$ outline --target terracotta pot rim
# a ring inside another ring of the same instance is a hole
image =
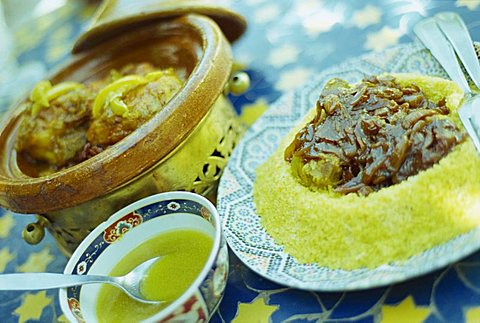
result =
[[[106,14],[101,10],[97,13],[95,21],[91,27],[78,38],[73,47],[72,53],[78,53],[89,49],[111,36],[113,34],[120,33],[127,28],[140,24],[148,22],[158,22],[188,14],[197,14],[209,17],[218,25],[230,43],[232,43],[242,36],[246,29],[247,23],[244,17],[235,12],[223,7],[210,4],[207,5],[194,2],[179,3],[174,1],[161,3],[161,8],[152,11],[145,7],[144,11],[140,12],[134,11],[129,15],[124,14],[120,17],[110,16],[108,8],[105,8]]]
[[[16,212],[27,213],[45,213],[74,206],[106,194],[126,184],[154,166],[166,156],[194,130],[197,125],[208,112],[215,101],[222,92],[228,80],[232,62],[230,47],[218,26],[208,17],[192,14],[171,20],[193,30],[201,39],[202,47],[197,64],[181,89],[163,109],[133,133],[105,151],[79,164],[44,177],[28,177],[22,174],[12,175],[8,169],[2,171],[7,174],[0,175],[0,204]],[[17,109],[5,116],[8,120],[0,130],[0,136],[5,135],[5,129],[10,126],[22,112]],[[168,123],[176,131],[173,135],[163,126]],[[11,156],[7,156],[0,168],[10,163]],[[71,64],[76,64],[74,59]]]

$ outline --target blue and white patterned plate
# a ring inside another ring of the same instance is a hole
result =
[[[220,181],[217,207],[223,221],[225,236],[232,250],[250,268],[262,276],[283,285],[297,288],[320,291],[331,291],[352,290],[377,287],[401,281],[430,272],[462,258],[480,248],[480,228],[465,234],[413,257],[403,263],[385,265],[374,269],[344,270],[333,270],[313,264],[301,264],[283,250],[265,231],[255,210],[252,191],[256,167],[264,162],[273,153],[283,137],[297,124],[314,104],[325,83],[333,77],[339,77],[351,82],[359,81],[363,76],[385,73],[415,72],[435,76],[447,77],[445,73],[439,65],[424,48],[417,44],[409,44],[396,47],[380,53],[369,54],[324,71],[302,88],[282,96],[248,131],[234,151]]]

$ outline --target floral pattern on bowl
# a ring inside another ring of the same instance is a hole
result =
[[[104,231],[104,235],[103,237],[105,242],[109,243],[113,243],[115,241],[131,229],[143,222],[143,218],[139,214],[133,213],[128,214],[115,222],[111,225]]]
[[[100,259],[107,249],[118,244],[122,240],[131,239],[135,230],[138,236],[143,228],[159,225],[157,221],[161,218],[176,215],[182,216],[186,215],[199,217],[213,226],[215,234],[213,248],[206,265],[191,287],[178,299],[152,318],[162,322],[176,321],[185,319],[196,322],[206,322],[217,308],[226,285],[226,279],[228,272],[228,252],[226,243],[221,234],[221,228],[218,213],[208,200],[194,193],[182,192],[171,192],[154,195],[139,201],[119,211],[108,220],[95,229],[82,243],[73,255],[64,273],[77,274],[95,274],[94,265]],[[60,291],[60,301],[66,316],[79,322],[83,322],[87,319],[83,312],[82,303],[84,286],[75,286]],[[142,235],[136,239],[140,242],[144,240]],[[217,273],[222,272],[219,279]]]

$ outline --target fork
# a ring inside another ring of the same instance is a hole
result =
[[[462,19],[458,14],[451,12],[442,12],[431,18],[426,18],[415,25],[414,31],[417,36],[431,53],[438,61],[453,81],[462,89],[465,94],[461,106],[458,110],[459,117],[472,140],[478,152],[480,152],[480,96],[477,90],[472,90],[463,72],[457,56],[459,58],[477,89],[480,88],[480,64],[474,49],[472,40],[465,24]]]

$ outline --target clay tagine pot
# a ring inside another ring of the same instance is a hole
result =
[[[79,38],[74,47],[75,53],[69,63],[48,79],[54,84],[65,81],[89,82],[102,78],[111,70],[132,63],[148,62],[160,68],[172,67],[186,76],[184,85],[162,110],[128,136],[99,154],[78,164],[45,176],[33,176],[16,153],[15,143],[24,107],[21,103],[14,106],[5,116],[0,129],[0,204],[14,212],[38,214],[38,222],[27,225],[23,234],[26,241],[35,245],[43,238],[45,227],[55,237],[64,253],[69,255],[90,231],[116,211],[138,199],[159,192],[178,190],[192,191],[211,198],[215,196],[217,182],[241,131],[235,111],[225,95],[229,88],[239,92],[247,85],[232,75],[232,57],[230,44],[218,24],[228,26],[226,33],[232,41],[240,36],[245,27],[245,21],[235,13],[220,8],[189,5],[158,11],[129,10],[131,15],[120,19],[113,3],[117,5],[126,4],[128,9],[128,2],[108,2],[100,11],[92,28]]]

